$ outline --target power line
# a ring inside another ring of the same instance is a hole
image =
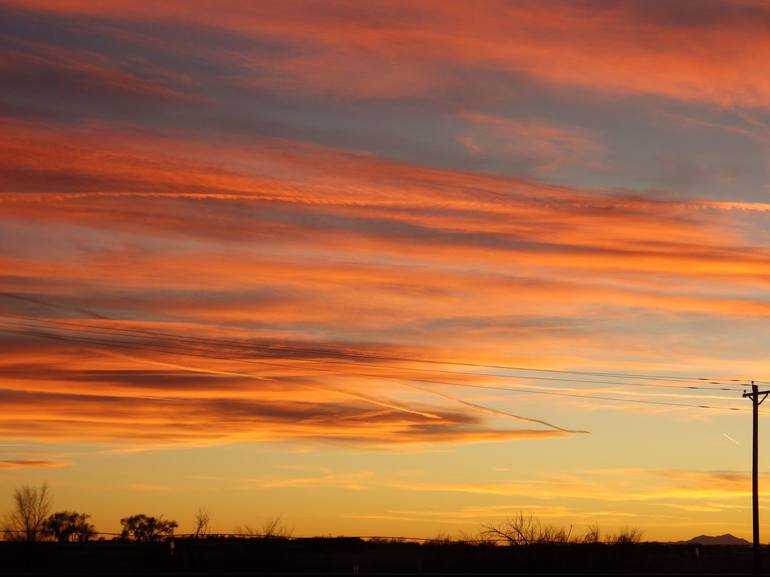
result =
[[[609,401],[621,403],[629,403],[707,409],[717,410],[744,411],[748,409],[697,404],[693,404],[610,397],[593,394],[583,394],[511,387],[427,380],[375,374],[365,374],[360,376],[400,381],[410,381],[449,386],[472,388],[545,395]],[[203,358],[233,361],[226,357],[216,357],[210,354],[196,354],[189,351],[183,351],[164,349],[160,347],[149,347],[141,344],[90,339],[86,337],[37,332],[38,336],[88,344],[107,345],[139,350],[168,352],[185,356],[191,356]],[[483,375],[494,378],[494,375]]]
[[[480,376],[489,378],[531,380],[599,385],[649,387],[653,388],[719,391],[730,391],[734,389],[724,388],[717,388],[697,386],[671,385],[613,381],[603,381],[583,379],[573,379],[565,377],[552,377],[525,375],[494,374],[463,371],[455,371],[439,369],[432,369],[421,367],[408,367],[396,366],[395,368],[412,371],[437,373],[461,376]],[[350,366],[359,366],[363,363],[354,363],[336,359],[326,359],[322,362]],[[238,359],[242,361],[270,364],[260,359]],[[187,354],[187,352],[166,348],[165,351],[179,354]],[[80,331],[81,335],[85,332],[86,336],[75,335],[75,337],[85,338],[91,335],[86,331]],[[103,344],[117,344],[117,341],[98,341]],[[141,344],[129,343],[133,348],[140,348]],[[227,357],[211,357],[226,360],[234,360]],[[153,350],[148,346],[143,346],[147,350]],[[377,366],[370,362],[368,366]],[[104,335],[96,332],[99,337]],[[75,330],[65,328],[63,330]]]
[[[683,389],[687,390],[728,391],[732,392],[741,389],[704,387],[698,386],[668,385],[615,381],[602,381],[582,379],[574,379],[562,377],[549,377],[526,375],[495,374],[420,368],[414,367],[400,367],[396,366],[395,368],[427,372],[433,372],[463,376],[481,376],[490,378],[505,379],[533,380],[566,383],[590,384],[595,385],[627,386],[644,387],[663,389]],[[352,363],[346,363],[343,361],[331,360],[326,362],[331,362],[337,364],[346,364],[350,366],[359,366]]]
[[[506,370],[553,373],[624,378],[641,378],[673,382],[698,382],[706,384],[731,384],[745,382],[745,379],[714,379],[706,377],[669,376],[634,373],[570,370],[493,364],[489,364],[429,359],[389,355],[380,355],[364,354],[346,351],[343,356],[353,358],[363,358],[369,360],[394,360],[398,361],[476,367]],[[98,327],[88,324],[56,319],[44,319],[21,315],[6,315],[6,318],[31,320],[35,322],[83,327],[89,330],[98,330],[128,333],[132,335],[143,334],[173,338],[179,340],[240,347],[248,347],[276,352],[291,351],[323,356],[329,354],[329,349],[273,343],[261,344],[235,342],[224,339],[215,339],[178,335],[145,329],[114,327]]]
[[[487,385],[478,385],[466,383],[455,383],[414,379],[420,382],[432,384],[471,388],[498,390],[504,391],[558,396],[621,402],[670,406],[681,407],[707,409],[737,411],[746,411],[750,409],[731,407],[726,407],[657,401],[630,399],[621,399],[596,395],[584,395],[573,393],[537,390]]]
[[[170,354],[228,361],[256,363],[263,365],[275,366],[286,369],[291,368],[283,364],[256,359],[233,359],[229,357],[217,356],[209,351],[195,353],[189,350],[180,350],[159,345],[151,346],[140,343],[101,340],[80,334],[76,335],[63,335],[36,331],[32,334],[42,337],[86,344],[166,353]],[[534,379],[564,382],[578,382],[582,384],[609,385],[623,386],[628,385],[645,386],[640,383],[614,383],[603,381],[575,380],[564,378],[534,377],[515,376],[509,375],[509,378]],[[463,372],[441,371],[430,369],[425,369],[432,372],[439,372],[466,376],[471,374],[488,378],[503,378],[507,376]],[[404,377],[395,377],[379,374],[360,374],[356,375],[374,378],[401,379]],[[361,364],[346,363],[342,361],[332,360],[332,363],[357,367]],[[325,368],[315,366],[313,370],[321,370],[327,372],[332,372]],[[397,367],[403,370],[421,370],[418,368],[413,368]],[[675,386],[656,385],[663,388],[675,388]],[[378,365],[370,365],[380,369]],[[681,387],[689,389],[691,387]]]
[[[328,355],[329,350],[293,346],[234,342],[223,339],[197,338],[156,331],[115,327],[96,327],[82,323],[54,320],[43,320],[26,317],[13,317],[28,319],[41,324],[55,325],[61,330],[75,331],[68,326],[82,327],[85,331],[102,337],[104,332],[135,336],[139,334],[164,337],[179,342],[223,346],[243,352],[263,351],[276,352],[288,351],[321,356]],[[357,354],[346,352],[343,356],[368,360],[392,360],[407,362],[469,366],[530,372],[604,376],[624,378],[650,378],[656,380],[668,379],[678,382],[702,382],[704,379],[693,377],[663,377],[659,375],[644,375],[640,374],[578,371],[505,366],[501,365],[486,365],[478,363],[465,363],[405,357]],[[466,375],[527,380],[538,380],[587,384],[689,389],[694,390],[729,391],[740,390],[736,388],[721,387],[717,388],[694,385],[668,385],[649,383],[607,381],[526,375],[475,373],[464,371],[452,371],[444,369],[430,369],[422,367],[411,367],[407,369],[424,372],[439,372],[447,374]],[[346,363],[341,359],[326,359],[325,362]],[[708,384],[720,384],[711,380]]]

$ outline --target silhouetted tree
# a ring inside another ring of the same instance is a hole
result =
[[[3,530],[7,539],[12,540],[35,541],[39,540],[45,519],[49,515],[51,507],[51,499],[48,487],[45,483],[39,486],[23,485],[14,490],[13,499],[14,507],[3,523]]]
[[[521,512],[517,516],[509,519],[505,523],[498,525],[490,525],[484,527],[484,533],[490,536],[507,540],[510,545],[526,545],[534,543],[537,538],[539,530],[539,522],[531,515],[526,516]]]
[[[508,519],[502,524],[485,526],[483,531],[486,535],[506,540],[511,545],[551,544],[556,543],[566,543],[570,542],[572,526],[567,530],[543,524],[531,515],[520,513],[516,516]]]
[[[123,528],[121,534],[121,538],[144,542],[150,542],[159,541],[173,535],[174,531],[178,526],[177,522],[173,520],[166,520],[161,517],[157,518],[142,514],[138,514],[121,519],[120,522]]]
[[[53,514],[46,518],[41,529],[42,534],[55,540],[61,542],[75,541],[80,542],[85,542],[96,535],[95,527],[87,521],[91,515],[68,511],[61,511]]]
[[[194,538],[203,538],[208,535],[210,527],[210,516],[208,512],[204,507],[200,507],[195,515],[194,524]]]

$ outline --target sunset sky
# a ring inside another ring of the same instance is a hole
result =
[[[702,533],[750,536],[751,405],[741,394],[749,379],[770,387],[770,5],[764,1],[297,0],[244,2],[232,0],[0,0],[0,514],[9,509],[14,486],[48,481],[56,508],[89,512],[99,531],[117,531],[120,517],[142,512],[176,519],[186,533],[199,506],[208,508],[214,531],[226,532],[279,515],[299,535],[468,535],[521,511],[579,534],[596,522],[607,532],[634,525],[649,539],[685,539]],[[760,419],[760,472],[770,478],[770,418]],[[762,542],[770,540],[770,491],[763,496]]]

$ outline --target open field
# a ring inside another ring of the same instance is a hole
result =
[[[716,574],[749,573],[751,566],[751,549],[746,547],[677,545],[652,543],[625,545],[585,544],[510,546],[365,541],[355,538],[252,539],[212,539],[201,540],[181,539],[171,542],[145,543],[114,541],[99,541],[79,544],[0,542],[0,574],[212,574],[216,573],[235,574],[460,574],[477,573],[504,574],[540,573],[641,573],[672,574],[703,573]]]

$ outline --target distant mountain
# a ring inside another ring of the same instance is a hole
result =
[[[750,542],[742,538],[736,537],[731,534],[725,534],[717,536],[701,535],[693,538],[687,541],[681,541],[678,543],[687,544],[716,545],[750,545]]]

